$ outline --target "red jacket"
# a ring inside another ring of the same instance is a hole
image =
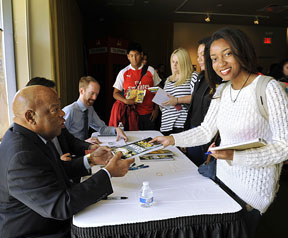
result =
[[[113,105],[112,110],[111,108],[111,113],[109,122],[109,126],[112,126],[117,127],[120,121],[121,122],[122,122],[125,128],[127,128],[127,121],[129,126],[129,131],[138,131],[138,114],[137,114],[135,105],[127,105],[122,102],[117,100]]]

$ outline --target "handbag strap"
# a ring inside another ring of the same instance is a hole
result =
[[[210,153],[207,157],[207,159],[205,163],[208,164],[209,164],[211,159],[211,155]],[[219,131],[218,130],[214,138],[213,143],[215,143],[219,135]]]
[[[144,65],[141,72],[141,76],[135,89],[137,89],[141,81],[141,80],[146,73],[148,68],[148,65]]]

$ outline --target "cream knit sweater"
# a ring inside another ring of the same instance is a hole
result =
[[[217,160],[217,168],[216,173],[218,178],[248,204],[264,213],[273,200],[278,189],[278,183],[283,161],[288,159],[288,102],[287,95],[275,79],[268,83],[266,90],[267,101],[268,107],[269,121],[266,121],[260,114],[256,101],[256,96],[255,91],[257,80],[262,79],[259,75],[252,83],[241,90],[235,103],[232,102],[231,95],[234,100],[240,90],[232,90],[230,82],[224,90],[220,99],[213,99],[204,121],[199,127],[177,134],[173,134],[176,146],[186,147],[202,145],[209,142],[219,129],[221,140],[221,145],[243,142],[258,138],[263,138],[269,143],[265,147],[240,151],[234,151],[233,161],[229,162],[225,160]]]

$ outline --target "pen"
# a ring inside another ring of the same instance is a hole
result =
[[[212,153],[213,152],[209,151],[204,154],[207,155],[208,155]]]
[[[144,168],[148,168],[150,166],[148,165],[144,165],[138,168],[140,168],[140,169]]]
[[[111,197],[107,197],[102,199],[103,200],[121,200],[128,199],[128,197],[122,196],[115,196]]]
[[[74,158],[77,156],[75,155],[69,155],[66,157]]]
[[[141,165],[143,166],[131,167],[130,166],[129,170],[136,170],[144,168],[148,168],[150,166],[148,165]]]

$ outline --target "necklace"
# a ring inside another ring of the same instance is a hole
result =
[[[247,82],[250,77],[251,73],[250,73],[242,86],[239,91],[238,94],[237,94],[235,99],[232,99],[232,91],[231,87],[232,89],[232,83],[230,86],[230,98],[233,103],[235,103],[242,89],[243,89]]]

